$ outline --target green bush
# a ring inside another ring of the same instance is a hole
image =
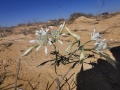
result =
[[[70,23],[74,21],[76,19],[81,16],[85,16],[85,17],[89,18],[93,17],[93,14],[87,14],[79,12],[78,13],[74,12],[76,13],[71,14],[68,20],[69,23],[70,21]]]

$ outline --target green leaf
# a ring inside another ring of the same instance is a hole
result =
[[[100,53],[100,55],[106,59],[110,64],[116,68],[116,61],[111,58],[107,53]]]
[[[65,27],[69,34],[77,41],[81,38],[77,35],[73,33],[66,27]]]
[[[69,54],[70,49],[71,51],[72,45],[73,47],[76,43],[80,43],[77,41],[75,42],[74,42],[70,45],[68,47],[65,51],[67,51]]]
[[[85,59],[84,50],[83,46],[81,49],[80,56],[80,63],[84,63],[83,62]]]

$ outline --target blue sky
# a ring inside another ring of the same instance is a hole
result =
[[[20,23],[26,23],[31,22],[38,21],[42,22],[43,20],[44,22],[49,20],[52,19],[65,18],[65,19],[69,18],[70,14],[74,13],[75,12],[80,12],[87,13],[98,14],[103,4],[102,5],[102,1],[104,1],[104,5],[101,11],[102,12],[113,12],[120,11],[120,0],[0,0],[0,26],[12,26],[16,25]]]

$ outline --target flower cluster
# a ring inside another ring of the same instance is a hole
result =
[[[107,61],[115,67],[117,65],[115,63],[117,62],[111,58],[108,54],[103,51],[109,48],[108,47],[107,40],[106,39],[102,39],[102,37],[100,33],[98,31],[96,34],[96,30],[95,28],[91,34],[91,39],[83,44],[80,43],[80,37],[75,34],[71,33],[69,29],[67,27],[67,31],[70,33],[71,37],[72,35],[75,40],[76,41],[72,43],[66,50],[68,53],[69,54],[72,47],[76,44],[78,44],[77,48],[72,52],[71,52],[70,56],[71,56],[77,52],[78,51],[80,51],[80,53],[79,57],[80,63],[83,63],[84,60],[88,58],[84,56],[87,56],[85,55],[85,51],[89,51],[93,52],[93,50],[98,52],[95,53],[97,53],[101,56],[99,57],[103,57],[107,60],[109,60]],[[92,41],[96,42],[94,43],[94,47],[89,49],[87,49],[85,48],[86,44],[90,43],[88,42],[93,42]]]
[[[94,48],[98,53],[100,56],[100,57],[104,57],[109,63],[115,67],[116,67],[116,63],[115,65],[116,61],[111,58],[107,53],[106,53],[102,51],[108,49],[108,48],[107,40],[105,39],[101,39],[101,37],[100,33],[95,33],[95,28],[92,34],[91,32],[91,40],[94,40],[95,42],[94,46],[96,46]]]
[[[63,43],[59,38],[60,35],[64,35],[66,34],[62,34],[62,31],[64,27],[65,23],[64,23],[61,25],[60,26],[58,30],[52,30],[50,33],[48,28],[44,29],[43,30],[42,26],[40,30],[35,32],[35,35],[39,38],[36,40],[31,40],[28,42],[32,43],[36,43],[36,45],[28,49],[22,56],[26,56],[27,55],[35,48],[36,48],[36,52],[38,52],[38,50],[39,50],[41,46],[45,46],[45,51],[44,49],[45,54],[49,54],[48,53],[47,45],[49,45],[47,44],[52,45],[57,41],[61,44],[63,44]],[[52,26],[49,28],[54,28]]]
[[[48,52],[47,45],[53,45],[55,48],[55,44],[57,41],[61,44],[63,44],[63,43],[60,39],[61,34],[62,36],[66,34],[63,33],[62,35],[63,28],[65,27],[65,28],[69,34],[71,36],[75,39],[75,40],[76,41],[69,45],[67,49],[66,49],[68,57],[66,58],[71,58],[72,55],[76,54],[77,51],[80,51],[79,60],[80,63],[83,63],[84,60],[87,59],[86,54],[85,56],[85,51],[89,51],[93,52],[93,49],[98,55],[99,53],[100,57],[103,57],[111,64],[115,67],[116,66],[115,62],[116,64],[115,60],[111,59],[109,55],[103,51],[107,49],[108,49],[108,45],[106,39],[102,39],[101,36],[101,34],[97,32],[96,34],[96,30],[95,28],[91,34],[91,36],[90,40],[82,44],[80,40],[80,36],[77,35],[73,33],[65,26],[65,22],[62,24],[61,24],[58,30],[54,30],[52,26],[49,27],[53,30],[49,30],[48,28],[44,29],[42,28],[38,31],[36,31],[35,35],[39,38],[36,40],[31,40],[28,42],[32,43],[36,43],[36,45],[28,49],[22,56],[24,56],[28,55],[35,47],[37,53],[38,51],[39,50],[41,46],[45,46],[45,48],[44,52],[47,54]],[[85,48],[86,44],[90,43],[88,42],[95,42],[93,48],[87,49]],[[78,44],[76,47],[75,45],[76,49],[72,52],[70,52],[71,48],[76,44]],[[67,62],[65,61],[64,61],[65,63]]]
[[[101,39],[101,37],[100,33],[95,33],[96,29],[95,28],[92,34],[91,32],[91,40],[96,41],[94,45],[96,46],[94,48],[99,52],[101,52],[101,50],[106,50],[108,47],[106,40],[107,39]]]

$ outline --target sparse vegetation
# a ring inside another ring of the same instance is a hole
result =
[[[31,47],[22,54],[19,59],[17,72],[16,73],[15,90],[17,89],[17,83],[20,67],[20,65],[22,57],[29,55],[35,48],[36,53],[42,47],[40,46],[45,46],[45,51],[44,49],[45,54],[48,54],[47,44],[48,46],[48,44],[53,46],[54,48],[54,50],[52,54],[55,55],[55,59],[51,60],[47,60],[47,61],[41,63],[39,66],[42,66],[49,62],[54,62],[50,65],[54,65],[55,66],[55,70],[56,72],[56,67],[60,66],[60,64],[67,65],[73,63],[73,64],[69,69],[63,76],[62,74],[62,80],[60,80],[58,85],[57,85],[56,89],[61,90],[64,84],[61,83],[70,71],[72,69],[78,64],[83,64],[85,60],[87,60],[89,58],[94,58],[94,55],[99,55],[107,60],[110,64],[116,68],[116,61],[111,58],[110,55],[102,51],[108,49],[108,45],[107,44],[106,39],[102,39],[100,34],[95,32],[95,28],[92,34],[91,32],[91,39],[85,42],[86,43],[81,43],[80,36],[77,35],[71,32],[65,25],[65,23],[63,23],[59,28],[58,30],[54,30],[54,29],[50,31],[50,35],[48,32],[50,30],[46,28],[46,29],[41,28],[41,31],[36,31],[35,35],[36,34],[38,38],[37,40],[31,40],[28,42],[34,43],[38,43]],[[64,28],[66,29],[69,34],[69,35],[73,37],[75,41],[70,44],[66,50],[67,54],[68,53],[67,55],[63,55],[57,52],[61,50],[57,50],[56,42],[58,41],[61,45],[62,44],[64,43],[60,40],[59,36],[62,35],[62,32]],[[89,42],[95,42],[93,46],[94,47],[89,48],[85,48],[87,44],[91,43]],[[88,54],[90,55],[86,56],[85,52],[94,53],[92,54]],[[73,47],[75,48],[71,53],[71,50]],[[77,47],[75,47],[74,46],[77,44]],[[70,79],[66,79],[67,81]],[[76,53],[79,52],[79,54]],[[77,58],[78,60],[75,59]],[[57,75],[57,72],[56,73]]]
[[[78,23],[73,21],[82,15],[76,14],[71,24],[67,23],[63,30],[66,36],[62,37],[62,33],[57,32],[56,28],[62,23],[67,20],[62,18],[57,20],[53,20],[52,24],[40,23],[31,23],[30,25],[24,24],[12,27],[0,27],[0,33],[4,33],[5,36],[0,37],[0,53],[1,57],[0,64],[0,85],[1,85],[0,89],[6,90],[13,89],[14,85],[16,66],[16,60],[21,53],[24,53],[27,48],[31,48],[32,45],[36,47],[28,50],[34,50],[29,55],[26,55],[30,52],[22,55],[25,56],[21,58],[21,68],[19,68],[20,72],[18,74],[18,79],[17,77],[18,82],[16,86],[18,89],[33,90],[37,89],[46,90],[54,90],[52,89],[61,90],[79,90],[80,87],[83,90],[85,89],[85,87],[89,90],[90,87],[92,90],[101,89],[108,88],[112,89],[119,90],[119,56],[119,52],[120,48],[119,48],[120,43],[119,38],[119,17],[114,17],[120,13],[109,13],[105,12],[100,15],[102,21],[96,21],[95,16],[90,15],[86,16],[83,14],[86,18],[92,21],[84,23],[82,22]],[[45,55],[45,51],[46,41],[41,41],[41,40],[41,36],[35,36],[35,31],[38,30],[37,35],[42,34],[39,30],[41,29],[46,31],[48,26],[52,26],[47,34],[47,40],[42,35],[42,40],[46,40],[50,42],[47,42],[48,46],[48,55]],[[104,38],[106,38],[109,45],[113,47],[117,45],[119,47],[113,51],[113,55],[118,63],[117,63],[111,59],[111,55],[110,50],[112,52],[110,46],[106,52],[100,50],[105,49],[106,41]],[[91,30],[95,27],[101,33],[93,32],[92,33],[91,39],[95,39],[94,36],[98,36],[96,37],[101,41],[93,40],[87,41],[90,37]],[[30,44],[28,41],[32,39],[37,43],[33,44]],[[104,44],[104,48],[99,48],[101,47],[100,43]],[[63,42],[63,45],[56,42]],[[38,53],[34,52],[35,49],[36,51],[39,49]],[[99,55],[102,56],[102,59],[99,59]],[[100,33],[103,36],[100,39]],[[63,52],[65,48],[67,52]],[[51,42],[52,46],[48,45]],[[54,26],[56,31],[54,33]],[[114,67],[116,66],[117,71]],[[112,18],[110,21],[110,17],[114,18]],[[95,42],[95,47],[93,46]],[[66,49],[67,45],[69,47]],[[41,42],[36,42],[36,41],[40,41]],[[113,66],[110,65],[110,62]],[[105,18],[102,17],[105,16]],[[105,61],[108,60],[108,62]],[[105,86],[108,85],[108,87]],[[43,25],[43,29],[42,28]]]
[[[51,26],[57,26],[63,23],[65,20],[64,18],[60,18],[58,19],[50,20],[46,23],[46,27]]]
[[[93,17],[93,14],[87,14],[79,12],[77,13],[75,13],[71,14],[68,20],[70,22],[72,22],[76,19],[81,16],[84,16],[89,18]]]

